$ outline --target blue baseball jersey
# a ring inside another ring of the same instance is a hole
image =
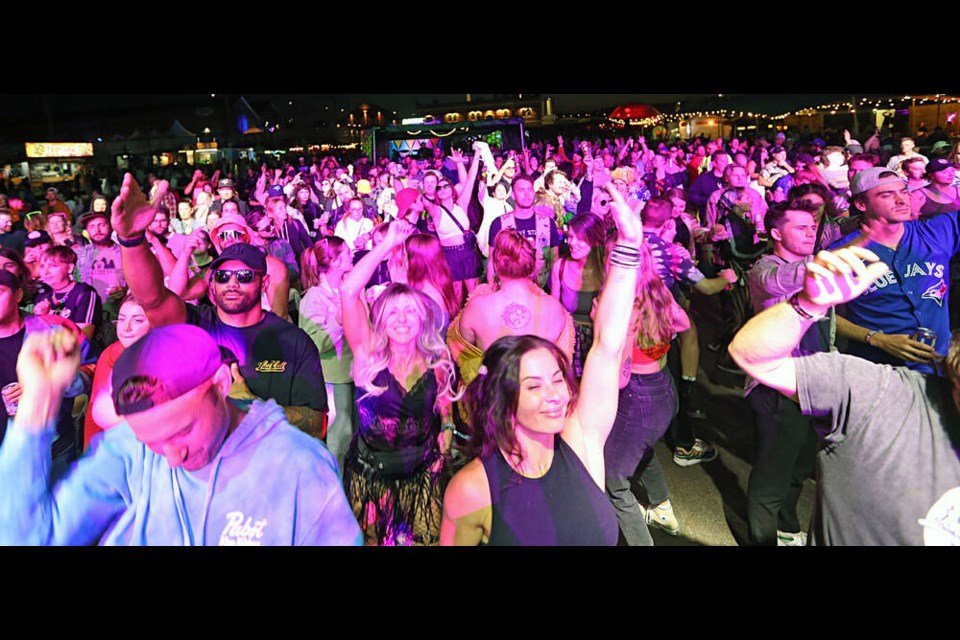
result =
[[[950,260],[960,248],[960,231],[957,212],[940,215],[926,221],[908,222],[904,224],[904,234],[896,250],[870,240],[866,247],[891,268],[859,298],[848,303],[843,316],[857,325],[892,335],[913,335],[920,326],[931,329],[937,334],[936,351],[943,356],[947,354],[951,337],[948,298],[950,280],[949,271]],[[930,365],[904,362],[879,349],[862,343],[850,341],[847,352],[876,363],[907,367],[926,374],[934,374],[936,370]],[[847,243],[859,235],[858,231],[835,242],[829,249],[834,249]]]

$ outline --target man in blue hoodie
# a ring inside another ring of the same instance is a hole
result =
[[[359,545],[360,531],[338,479],[336,461],[322,443],[292,427],[275,401],[254,401],[247,413],[228,400],[233,375],[212,338],[197,326],[173,325],[155,329],[120,355],[113,372],[111,393],[117,413],[127,421],[107,432],[55,486],[50,481],[50,450],[61,396],[74,379],[80,358],[75,336],[65,331],[29,336],[21,350],[16,370],[23,390],[16,413],[0,451],[0,539],[5,545],[157,545],[162,546]],[[184,353],[191,353],[191,366],[182,366]]]

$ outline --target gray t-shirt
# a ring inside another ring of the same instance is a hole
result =
[[[952,399],[950,382],[946,379],[924,375],[905,369],[879,365],[855,357],[831,353],[796,358],[799,401],[805,415],[827,416],[821,435],[828,445],[819,453],[818,476],[818,500],[811,535],[813,545],[879,546],[918,545],[952,538],[937,529],[950,529],[960,537],[960,500],[944,494],[960,486],[960,415]],[[921,520],[934,524],[925,530]]]

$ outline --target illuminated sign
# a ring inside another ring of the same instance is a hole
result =
[[[402,119],[401,124],[404,125],[416,125],[423,124],[425,120],[423,117],[418,117],[416,118],[406,118]]]
[[[55,158],[78,157],[88,157],[93,155],[93,147],[92,143],[54,143],[47,142],[41,143],[31,143],[29,142],[25,144],[27,158]]]

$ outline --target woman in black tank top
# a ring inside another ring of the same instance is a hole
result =
[[[467,389],[466,402],[472,421],[469,439],[463,453],[472,460],[454,477],[445,495],[441,545],[615,545],[617,540],[617,520],[604,491],[604,444],[613,425],[617,409],[619,368],[632,306],[643,239],[641,223],[611,185],[607,185],[615,204],[611,210],[619,231],[619,243],[611,254],[609,270],[596,315],[594,346],[586,360],[582,382],[578,389],[569,360],[553,343],[533,336],[508,337],[498,340],[486,352],[480,374]]]

